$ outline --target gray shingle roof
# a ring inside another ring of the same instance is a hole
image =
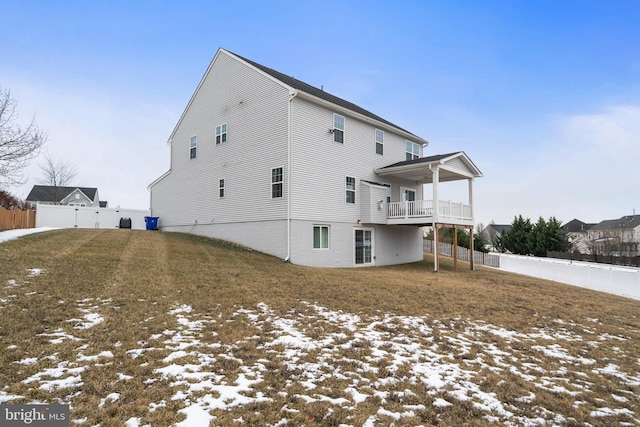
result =
[[[446,154],[429,156],[411,160],[407,160],[399,162],[384,167],[380,169],[383,169],[414,164],[427,163],[438,161],[455,155],[462,152],[455,152]]]
[[[577,233],[581,232],[585,232],[595,225],[596,224],[591,224],[585,223],[577,219],[573,219],[567,223],[562,226],[563,228],[569,232]]]
[[[384,119],[357,105],[329,93],[323,90],[275,70],[264,66],[234,53],[228,52],[287,85],[293,88],[337,105],[393,127],[420,138],[416,135]]]
[[[636,227],[640,226],[640,215],[627,215],[629,216],[624,216],[618,219],[608,220],[603,221],[596,225],[591,228],[591,230],[601,230],[624,229],[632,229]]]
[[[97,188],[81,187],[57,187],[41,185],[34,185],[26,200],[32,202],[59,202],[69,195],[72,192],[77,189],[80,189],[89,199],[94,200]]]

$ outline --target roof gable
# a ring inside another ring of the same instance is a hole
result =
[[[425,144],[429,143],[426,140],[359,106],[329,93],[323,90],[270,68],[264,66],[248,59],[221,48],[219,48],[203,76],[176,125],[168,141],[170,143],[196,96],[214,65],[218,57],[222,54],[227,55],[262,73],[286,87],[309,95],[320,100],[333,104],[356,114],[378,122],[388,127],[393,128],[419,142]]]
[[[32,202],[59,202],[69,196],[74,191],[77,189],[87,196],[90,200],[94,200],[97,192],[97,188],[83,187],[54,186],[38,185],[34,185],[26,200]]]
[[[585,232],[595,225],[596,224],[590,224],[584,223],[584,222],[577,219],[574,219],[563,225],[563,228],[569,232],[575,233],[584,232]]]
[[[418,182],[427,183],[432,182],[432,172],[429,170],[436,165],[440,170],[439,182],[443,182],[457,180],[464,178],[474,178],[483,176],[481,172],[464,151],[445,154],[436,155],[398,162],[375,170],[375,174],[382,175],[404,173],[403,178]]]

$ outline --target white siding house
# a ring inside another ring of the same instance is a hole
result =
[[[170,170],[150,184],[152,215],[159,217],[160,230],[188,232],[233,241],[297,264],[324,267],[346,267],[405,263],[421,260],[423,256],[421,226],[443,224],[473,227],[472,192],[473,179],[482,175],[463,151],[440,156],[422,157],[427,141],[347,101],[223,49],[219,49],[169,138],[171,157]],[[462,179],[469,180],[469,199],[463,203],[442,202],[438,198],[440,182]],[[432,198],[426,201],[423,189],[432,189]]]

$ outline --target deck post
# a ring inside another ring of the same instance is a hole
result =
[[[470,270],[474,271],[474,232],[473,234],[474,226],[470,227],[469,245],[470,249]]]
[[[434,245],[433,249],[434,263],[434,273],[438,271],[439,262],[438,255],[438,224],[434,224]]]
[[[454,267],[454,271],[458,272],[457,271],[458,251],[457,229],[457,228],[454,224],[453,229],[453,249]]]

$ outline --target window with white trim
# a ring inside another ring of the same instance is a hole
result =
[[[356,197],[355,178],[353,177],[348,177],[347,175],[345,182],[346,199],[346,203],[350,203],[354,204],[355,202]]]
[[[375,136],[376,150],[376,154],[378,154],[382,155],[383,153],[384,136],[384,132],[382,130],[376,129],[375,130]]]
[[[225,194],[225,179],[220,179],[219,182],[219,198],[224,198]]]
[[[315,225],[313,228],[313,249],[329,249],[329,226],[323,225]]]
[[[335,142],[344,143],[345,118],[345,117],[334,113],[333,118],[333,138]]]
[[[191,136],[190,139],[189,151],[190,159],[194,159],[196,158],[197,142],[197,137],[195,136]]]
[[[420,156],[420,148],[419,144],[406,140],[405,142],[406,160],[411,160],[418,159]]]
[[[216,144],[220,144],[227,141],[227,124],[225,123],[216,127]]]
[[[283,197],[283,167],[273,168],[271,171],[271,198],[279,198]]]

